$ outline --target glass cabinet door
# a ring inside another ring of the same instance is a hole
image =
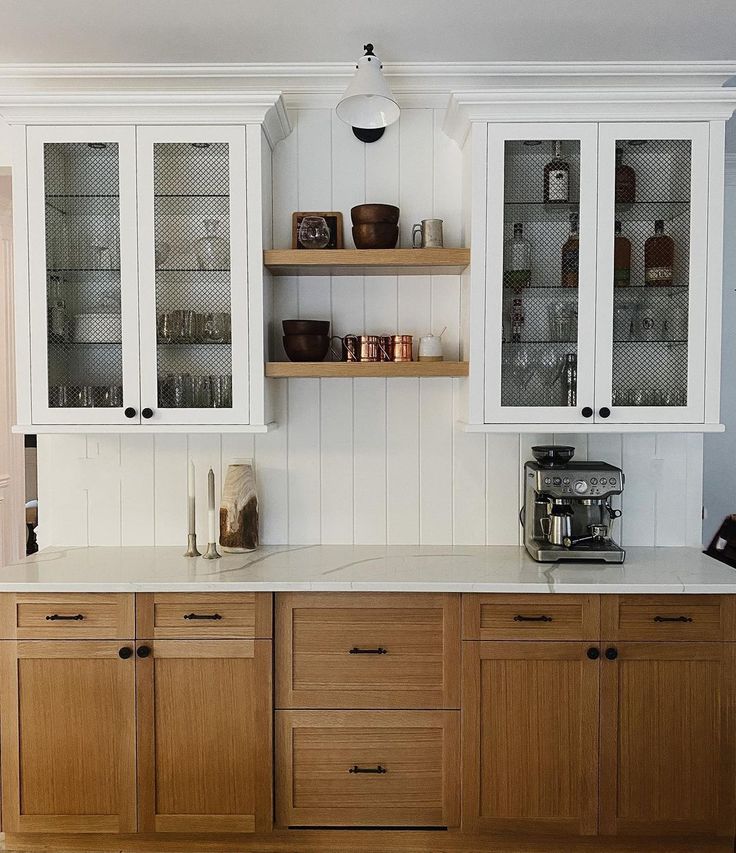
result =
[[[139,219],[142,415],[153,423],[248,423],[248,363],[245,195],[245,128],[138,128]]]
[[[702,422],[704,417],[705,304],[707,245],[708,131],[707,123],[657,124],[601,124],[599,155],[599,305],[596,392],[596,420],[623,423]]]
[[[490,125],[488,143],[488,232],[487,236],[485,405],[487,422],[566,423],[582,421],[593,415],[596,205],[595,193],[597,137],[595,124]]]
[[[29,255],[32,386],[32,415],[34,423],[106,424],[131,423],[138,419],[139,392],[135,226],[135,138],[133,128],[29,128],[27,138],[28,162]]]

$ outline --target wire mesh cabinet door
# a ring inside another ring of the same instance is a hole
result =
[[[597,124],[551,123],[491,124],[488,131],[488,166],[485,313],[485,421],[489,423],[585,423],[592,418],[594,401]]]
[[[248,303],[246,221],[246,160],[244,127],[178,127],[138,127],[138,181],[141,383],[142,416],[151,424],[249,424]]]
[[[601,123],[599,134],[598,292],[595,420],[603,423],[703,423],[705,419],[705,378],[708,230],[721,224],[708,222],[709,184],[709,126],[708,122],[666,123]]]
[[[139,417],[138,291],[136,246],[135,131],[133,127],[30,127],[27,131],[28,217],[32,419],[34,424],[107,425],[138,423]]]

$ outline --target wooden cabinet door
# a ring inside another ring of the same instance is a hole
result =
[[[734,831],[734,812],[733,647],[727,643],[618,643],[603,656],[601,667],[601,834],[689,834],[732,835]]]
[[[271,828],[272,753],[271,718],[271,640],[158,640],[137,644],[139,827],[141,832],[262,832]]]
[[[468,832],[510,832],[588,835],[597,833],[597,782],[600,661],[594,658],[599,648],[580,642],[465,642],[463,650],[463,829]]]
[[[63,832],[119,833],[136,831],[135,726],[135,661],[132,640],[33,640],[0,642],[0,678],[4,831],[20,833]]]

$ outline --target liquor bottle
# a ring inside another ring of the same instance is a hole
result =
[[[646,240],[644,249],[645,261],[645,281],[646,285],[661,286],[673,285],[674,240],[664,233],[664,220],[655,220],[654,227],[654,235]]]
[[[562,393],[563,397],[562,406],[577,406],[577,354],[573,353],[567,353],[564,357],[562,368]]]
[[[48,331],[49,339],[58,342],[66,341],[68,337],[69,321],[65,301],[63,297],[60,277],[52,274],[49,278],[48,301]]]
[[[567,203],[569,199],[569,163],[561,158],[561,142],[557,140],[554,144],[554,157],[544,168],[544,203]]]
[[[622,235],[622,228],[620,220],[616,220],[615,225],[614,248],[614,286],[627,286],[630,284],[631,262],[631,244],[628,238]]]
[[[616,154],[615,185],[615,203],[632,204],[635,202],[636,190],[636,174],[632,167],[623,163],[623,147],[616,147]]]
[[[504,245],[504,271],[503,278],[504,286],[517,290],[529,285],[531,277],[531,247],[529,243],[523,236],[523,224],[515,223],[513,229],[513,238],[506,241]]]
[[[522,340],[523,329],[525,318],[522,301],[521,297],[514,297],[511,310],[511,343],[520,343]]]
[[[578,214],[574,212],[570,214],[570,234],[561,251],[561,285],[564,287],[578,287],[579,251]]]

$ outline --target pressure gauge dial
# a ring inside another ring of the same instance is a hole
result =
[[[583,480],[578,480],[574,482],[573,487],[574,491],[578,494],[585,494],[588,490],[588,483]]]

